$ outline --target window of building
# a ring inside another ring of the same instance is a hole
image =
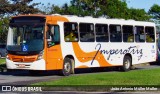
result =
[[[110,30],[110,41],[113,42],[122,42],[122,38],[121,27],[120,25],[111,25],[109,26]]]
[[[108,25],[104,24],[97,24],[95,25],[96,35],[96,41],[99,42],[108,42],[109,41],[108,30]]]
[[[64,25],[64,40],[67,42],[77,42],[79,40],[78,35],[78,24],[77,23],[69,22],[65,22]]]
[[[138,42],[145,42],[145,38],[144,27],[142,26],[135,26],[135,31],[134,29],[135,35],[135,41]]]
[[[134,37],[133,26],[125,25],[121,28],[123,28],[123,41],[126,42],[134,42]]]
[[[95,40],[94,29],[94,25],[91,23],[80,23],[79,25],[80,39],[81,42],[94,42]]]
[[[146,42],[155,42],[155,36],[154,27],[145,27],[146,38]]]

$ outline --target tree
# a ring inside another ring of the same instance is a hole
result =
[[[106,15],[107,15],[111,18],[121,18],[126,19],[128,15],[127,14],[128,11],[126,10],[128,10],[127,5],[128,4],[124,1],[118,0],[107,0],[107,5],[105,6],[103,6],[103,10],[105,10]]]
[[[11,0],[12,2],[11,6],[12,8],[12,12],[13,14],[11,15],[23,14],[27,14],[31,13],[31,14],[40,12],[38,8],[35,8],[35,6],[36,6],[41,3],[37,3],[29,4],[34,0]]]
[[[42,4],[38,5],[37,9],[38,8],[40,12],[40,13],[47,14],[52,14],[53,9],[51,8],[54,8],[54,4],[48,3],[47,4],[47,5]]]
[[[0,43],[6,43],[7,33],[7,32],[6,29],[7,31],[6,27],[8,27],[9,23],[9,19],[7,18],[1,18],[0,21]]]
[[[35,3],[31,4],[31,2],[34,0],[1,0],[0,3],[1,3],[0,8],[1,6],[0,11],[0,15],[1,17],[6,16],[4,17],[9,16],[11,16],[21,14],[23,14],[36,13],[40,12],[38,8],[35,8],[36,6],[40,4],[41,3]]]
[[[71,0],[70,4],[64,4],[62,7],[52,6],[52,13],[58,13],[68,15],[73,15],[84,16],[101,17],[101,16],[109,18],[114,18],[131,19],[143,21],[148,21],[151,17],[143,10],[145,9],[137,9],[131,8],[131,9],[127,7],[127,5],[126,0]]]
[[[154,19],[160,20],[160,6],[156,4],[154,4],[150,9],[148,13],[152,16],[153,16]]]
[[[0,11],[0,16],[1,18],[8,13],[10,13],[12,8],[9,1],[7,0],[0,0],[0,5],[1,3],[0,8],[1,6]]]
[[[81,16],[89,16],[98,17],[104,14],[101,12],[103,11],[102,6],[105,6],[107,4],[106,1],[107,0],[72,0],[71,2],[71,6],[69,6],[68,10],[69,12],[68,13]]]
[[[146,13],[144,9],[136,9],[132,8],[128,10],[128,15],[129,13],[128,19],[132,19],[140,21],[149,21],[151,18],[151,16]]]

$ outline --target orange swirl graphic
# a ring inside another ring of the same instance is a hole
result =
[[[74,42],[73,44],[72,42],[73,49],[78,60],[82,63],[84,63],[92,60],[93,62],[91,62],[91,66],[92,64],[93,63],[94,64],[94,60],[97,60],[99,63],[100,67],[112,66],[114,65],[109,64],[104,57],[103,54],[99,53],[101,52],[99,50],[97,54],[97,51],[89,52],[87,52],[87,53],[83,51],[80,47],[78,43]],[[82,67],[81,65],[80,67]]]

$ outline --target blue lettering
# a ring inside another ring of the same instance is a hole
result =
[[[121,55],[129,53],[132,54],[139,54],[138,59],[139,61],[143,55],[143,51],[141,48],[140,50],[135,46],[130,46],[129,48],[122,50],[124,49],[113,49],[109,50],[101,49],[101,44],[99,44],[101,43],[97,44],[95,48],[97,52],[94,57],[91,64],[93,63],[93,61],[97,55],[99,51],[101,55],[102,54],[108,54],[108,59],[107,57],[108,61],[112,55],[114,55],[121,54]]]

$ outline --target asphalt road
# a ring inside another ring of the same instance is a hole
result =
[[[51,80],[54,80],[62,78],[62,76],[55,75],[57,74],[54,72],[53,73],[47,72],[41,73],[40,75],[36,76],[31,76],[28,71],[15,70],[17,71],[6,72],[8,71],[4,72],[0,72],[0,85],[28,85],[39,82]]]
[[[27,85],[39,82],[52,80],[56,80],[61,78],[64,76],[61,76],[57,75],[57,71],[52,71],[40,73],[42,74],[38,76],[31,76],[28,71],[22,71],[18,70],[20,71],[3,72],[0,72],[0,85]],[[90,70],[79,70],[76,72],[78,73],[73,75],[80,75],[89,74],[93,73],[106,72],[106,70],[96,71],[93,72],[93,69],[92,71]],[[138,65],[140,66],[136,66],[137,71],[138,70],[140,69],[144,69],[159,68],[160,66],[158,65]],[[111,70],[107,70],[107,72],[115,72],[115,70],[113,69],[109,69]]]

